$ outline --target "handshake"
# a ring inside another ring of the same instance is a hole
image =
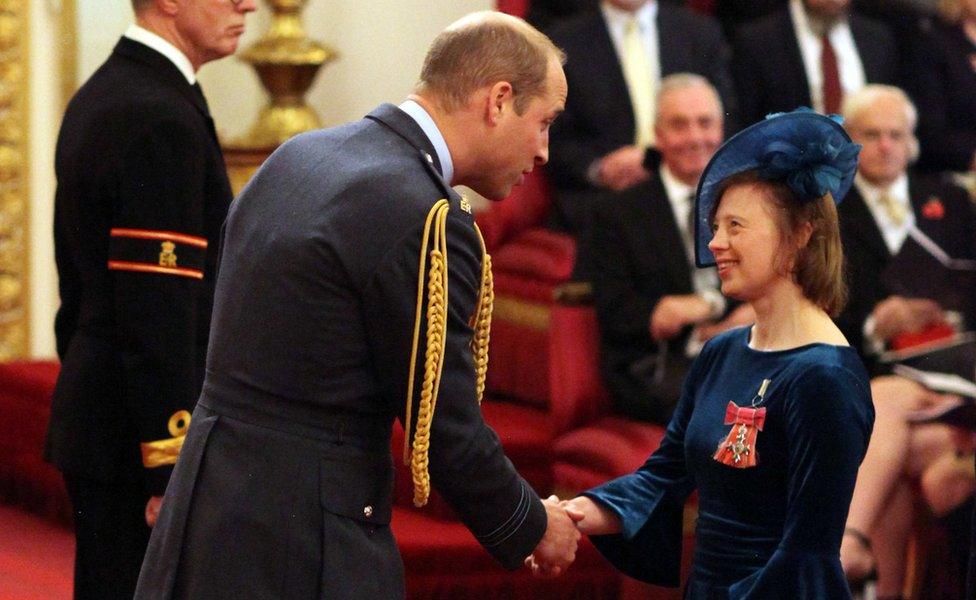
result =
[[[525,563],[535,575],[542,577],[556,577],[566,570],[574,560],[581,535],[602,535],[620,532],[620,522],[616,514],[586,497],[579,496],[570,500],[561,501],[555,496],[551,496],[542,501],[547,512],[548,522],[546,532],[531,555],[525,559]]]

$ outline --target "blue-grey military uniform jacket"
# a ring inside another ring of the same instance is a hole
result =
[[[450,202],[447,229],[449,284],[445,359],[430,441],[430,473],[433,484],[490,553],[506,568],[517,568],[542,537],[547,524],[543,504],[505,456],[494,432],[484,424],[476,397],[470,322],[480,289],[482,250],[471,215],[460,207],[460,198],[442,179],[433,147],[416,122],[393,105],[383,105],[359,122],[297,136],[272,155],[233,204],[225,225],[204,388],[147,553],[136,598],[398,598],[404,595],[403,566],[390,529],[393,464],[389,445],[392,420],[403,419],[416,308],[420,248],[425,219],[433,204],[445,196]]]

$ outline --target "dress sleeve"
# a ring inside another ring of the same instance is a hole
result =
[[[850,594],[840,564],[839,549],[859,466],[865,454],[873,425],[874,414],[867,377],[837,366],[818,366],[807,371],[797,379],[786,403],[786,433],[790,441],[787,510],[782,540],[766,566],[729,588],[729,600],[784,598],[849,598]]]
[[[618,534],[591,537],[594,545],[613,565],[628,576],[654,584],[674,587],[680,583],[680,573],[684,502],[695,485],[687,470],[684,449],[685,433],[693,411],[698,380],[711,354],[708,344],[693,363],[685,380],[680,399],[661,445],[636,472],[610,481],[583,494],[613,511],[621,519],[622,531]]]

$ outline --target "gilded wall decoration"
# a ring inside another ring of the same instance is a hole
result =
[[[28,349],[29,332],[28,295],[28,216],[29,212],[28,163],[28,49],[28,32],[29,6],[27,0],[0,0],[0,361],[26,356]]]

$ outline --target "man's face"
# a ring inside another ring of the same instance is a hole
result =
[[[496,200],[507,197],[514,185],[520,185],[524,180],[525,175],[548,161],[549,128],[554,119],[564,110],[567,93],[567,84],[561,65],[553,58],[549,64],[546,88],[542,94],[529,100],[521,116],[514,109],[515,97],[505,103],[496,127],[488,134],[479,172],[473,175],[468,185],[487,198]]]
[[[876,186],[886,187],[905,171],[910,159],[912,140],[912,133],[904,105],[900,101],[893,98],[880,98],[848,122],[848,130],[853,140],[863,146],[860,155],[858,170],[862,177]]]
[[[813,15],[822,19],[834,19],[842,15],[848,8],[850,4],[850,0],[803,0],[803,3],[808,13]]]
[[[176,27],[182,41],[182,48],[196,69],[204,63],[230,55],[236,51],[239,39],[245,29],[245,15],[256,10],[256,0],[186,0],[180,7],[176,17]]]
[[[609,4],[619,9],[630,12],[634,12],[648,2],[648,0],[608,0]]]
[[[703,170],[722,141],[723,135],[723,118],[718,99],[710,89],[701,85],[693,85],[688,87],[671,90],[659,99],[659,111],[655,124],[656,142],[664,163],[677,178],[689,185],[696,185]]]

